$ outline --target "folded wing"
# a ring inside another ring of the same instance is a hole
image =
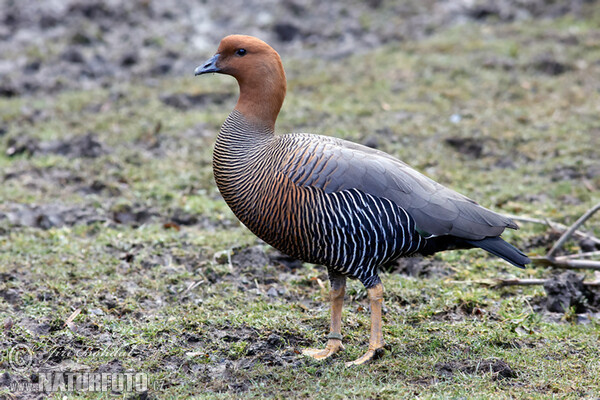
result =
[[[305,134],[281,135],[281,144],[286,147],[289,155],[281,167],[283,172],[297,185],[321,188],[326,192],[333,192],[350,189],[357,189],[375,196],[389,199],[407,211],[415,219],[418,230],[433,235],[451,235],[467,239],[478,240],[488,237],[499,236],[506,227],[518,229],[517,225],[509,218],[482,207],[474,201],[436,182],[408,166],[403,162],[383,152],[350,142],[334,138]]]

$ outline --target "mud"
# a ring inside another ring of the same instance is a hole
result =
[[[228,0],[224,3],[199,3],[191,0],[141,1],[122,2],[117,0],[101,1],[28,2],[1,0],[0,7],[3,11],[0,23],[0,54],[6,55],[0,63],[0,97],[14,97],[42,92],[53,93],[75,88],[109,87],[116,81],[132,79],[151,80],[162,76],[192,74],[195,66],[209,56],[222,37],[233,32],[255,35],[273,44],[282,53],[292,52],[296,55],[315,56],[337,59],[372,49],[388,42],[419,39],[464,20],[506,22],[536,18],[551,18],[569,14],[576,18],[586,12],[586,2],[575,0],[551,3],[540,0],[467,1],[457,0],[438,2],[434,0],[397,2],[373,1],[353,3],[285,0],[280,2],[252,0]],[[563,62],[542,59],[533,66],[551,74],[563,73],[568,68]],[[365,18],[377,17],[378,24],[365,24]]]
[[[82,136],[75,136],[62,140],[41,142],[36,139],[26,136],[10,137],[7,142],[6,155],[11,156],[19,155],[24,153],[30,156],[45,154],[55,154],[72,158],[95,158],[103,154],[106,154],[110,151],[99,141],[94,133],[89,133]]]
[[[435,365],[436,370],[439,375],[446,378],[451,378],[457,374],[480,375],[491,374],[493,380],[497,380],[512,379],[517,377],[517,373],[504,361],[500,359],[484,359],[480,360],[470,360],[439,363]]]
[[[544,285],[544,289],[547,295],[545,307],[549,312],[563,313],[571,309],[576,313],[596,312],[600,311],[600,295],[596,292],[591,290],[583,284],[585,276],[569,271],[550,278]]]
[[[469,138],[453,137],[445,138],[445,142],[451,147],[458,152],[466,156],[473,158],[480,158],[484,153],[484,140],[477,138]]]
[[[53,227],[70,226],[80,223],[90,224],[97,222],[104,222],[108,218],[95,208],[83,206],[68,205],[57,203],[36,205],[28,204],[5,203],[0,206],[0,220],[13,226],[23,226],[34,227],[42,229],[49,229]]]
[[[453,275],[454,273],[448,264],[430,257],[426,257],[414,256],[416,257],[401,258],[388,263],[382,266],[381,269],[390,273],[397,273],[417,278],[424,277],[440,277]]]
[[[163,103],[176,109],[185,111],[194,108],[199,108],[208,104],[222,104],[226,101],[233,98],[233,93],[220,93],[200,94],[196,94],[174,93],[176,94],[165,95],[160,98]]]

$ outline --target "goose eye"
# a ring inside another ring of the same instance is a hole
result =
[[[245,49],[241,48],[239,49],[234,53],[239,56],[243,56],[248,52]]]

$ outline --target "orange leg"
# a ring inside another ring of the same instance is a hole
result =
[[[330,291],[331,311],[331,319],[329,339],[326,345],[325,349],[306,349],[302,351],[303,354],[318,359],[322,359],[327,358],[340,351],[344,350],[344,347],[342,343],[341,326],[341,322],[342,310],[345,292],[345,278],[337,280],[335,286],[333,283]]]
[[[354,361],[346,363],[346,366],[359,365],[364,364],[378,357],[381,352],[384,345],[382,330],[382,314],[383,292],[383,285],[380,283],[375,286],[367,290],[370,302],[371,314],[371,331],[369,347],[368,351],[361,357]]]

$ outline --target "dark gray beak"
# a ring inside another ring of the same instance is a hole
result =
[[[208,73],[219,72],[220,70],[216,65],[217,62],[220,54],[216,54],[202,65],[197,67],[195,70],[195,76]]]

